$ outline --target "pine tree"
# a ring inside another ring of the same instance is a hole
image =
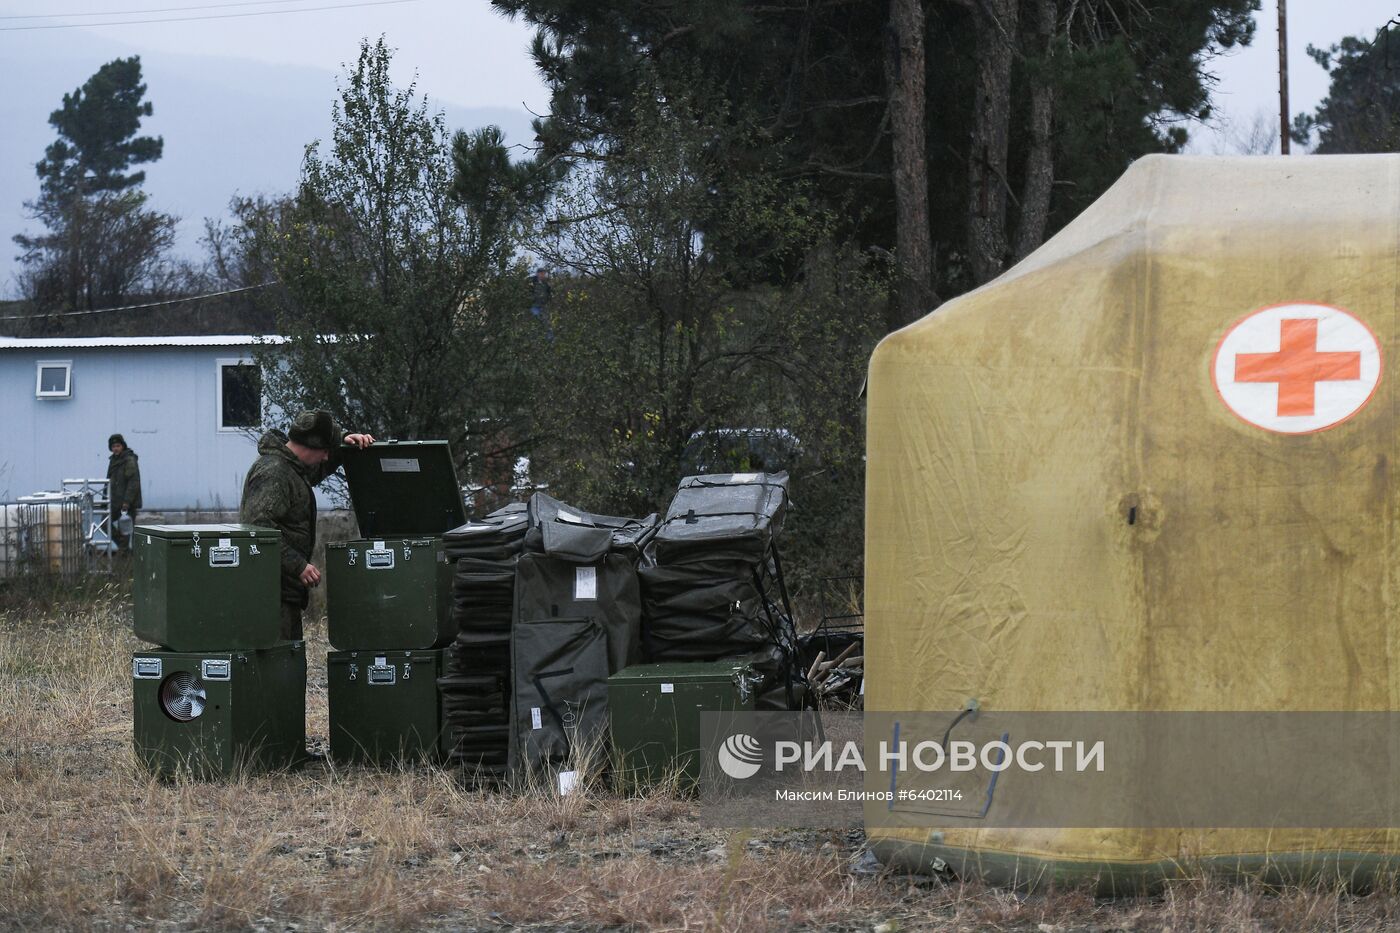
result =
[[[1329,74],[1331,79],[1329,92],[1312,114],[1299,114],[1294,120],[1292,135],[1297,144],[1305,145],[1317,136],[1316,154],[1400,152],[1400,29],[1388,28],[1371,41],[1349,36],[1326,50],[1308,46],[1308,55]]]
[[[64,96],[62,106],[52,112],[48,121],[59,133],[35,167],[40,183],[40,197],[25,204],[32,217],[42,222],[48,231],[38,236],[18,235],[13,239],[22,249],[20,287],[37,312],[82,309],[118,304],[144,288],[150,288],[174,239],[175,218],[146,208],[147,196],[139,190],[146,173],[129,169],[161,158],[164,143],[160,137],[138,136],[142,118],[153,115],[153,106],[145,98],[139,56],[107,62],[78,89]]]

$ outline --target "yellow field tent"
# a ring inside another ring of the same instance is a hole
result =
[[[886,338],[875,351],[869,373],[866,590],[867,710],[955,711],[973,697],[986,710],[1400,710],[1400,619],[1395,616],[1400,519],[1396,494],[1396,320],[1400,231],[1400,155],[1281,158],[1144,157],[1075,221],[1003,276]],[[923,817],[890,828],[883,804],[868,812],[873,849],[886,862],[926,869],[935,859],[1002,884],[1094,879],[1107,886],[1171,876],[1197,863],[1224,870],[1371,872],[1400,852],[1396,830],[941,829]]]

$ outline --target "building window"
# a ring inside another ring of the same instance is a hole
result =
[[[71,361],[39,361],[37,365],[36,380],[36,398],[71,398]]]
[[[261,372],[256,363],[248,360],[218,360],[218,402],[219,430],[233,431],[258,427],[261,423],[262,385]]]

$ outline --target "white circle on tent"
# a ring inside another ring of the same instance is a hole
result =
[[[1376,336],[1364,322],[1343,309],[1314,303],[1296,303],[1268,307],[1251,313],[1228,330],[1218,345],[1212,364],[1212,379],[1219,396],[1232,413],[1248,423],[1276,433],[1301,434],[1326,430],[1352,417],[1368,403],[1380,382],[1382,353]]]

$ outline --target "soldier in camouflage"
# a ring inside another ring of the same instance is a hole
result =
[[[260,456],[247,473],[241,498],[240,522],[274,528],[281,530],[281,637],[294,640],[303,638],[302,614],[309,600],[309,588],[319,585],[322,572],[311,562],[316,538],[316,499],[312,488],[339,469],[346,445],[363,448],[375,442],[369,434],[341,434],[329,412],[308,410],[295,417],[286,433],[273,429],[264,434],[257,445]]]
[[[108,446],[110,454],[107,474],[109,507],[109,537],[118,550],[127,551],[130,547],[130,535],[122,532],[119,521],[123,511],[129,516],[134,524],[136,513],[142,504],[141,484],[138,457],[127,445],[122,434],[118,433],[109,437]]]

